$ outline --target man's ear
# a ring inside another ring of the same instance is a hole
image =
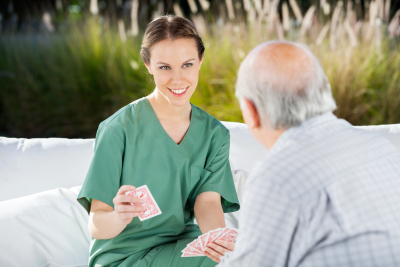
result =
[[[149,64],[145,63],[146,68],[147,68],[149,73],[152,74],[153,74],[151,69],[150,62]]]
[[[248,113],[249,125],[250,123],[249,127],[253,128],[257,128],[261,127],[261,125],[259,113],[255,105],[249,100],[245,98],[243,99],[246,110],[247,108]]]

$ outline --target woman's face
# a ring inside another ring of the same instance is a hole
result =
[[[150,64],[145,64],[150,74],[154,75],[154,80],[159,94],[165,98],[170,103],[175,106],[183,106],[188,103],[197,85],[199,72],[202,60],[199,59],[195,41],[191,39],[180,38],[173,41],[169,40],[164,40],[157,43],[150,48]]]

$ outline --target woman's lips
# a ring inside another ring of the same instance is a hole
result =
[[[175,93],[174,91],[175,91],[183,90],[181,89],[176,89],[175,88],[173,92],[173,90],[168,88],[171,93],[175,96],[177,97],[181,97],[185,95],[187,93],[188,89],[189,85],[188,87],[186,87],[182,93]]]

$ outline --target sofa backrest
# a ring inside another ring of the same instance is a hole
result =
[[[70,188],[82,184],[91,161],[93,154],[93,149],[94,139],[42,138],[27,139],[23,138],[6,138],[0,137],[0,201],[24,196],[60,187]]]
[[[94,139],[41,138],[28,139],[22,138],[10,138],[0,137],[0,201],[16,198],[60,187],[70,188],[76,186],[82,185],[89,167],[93,154]],[[234,169],[243,169],[251,172],[255,162],[263,158],[269,152],[255,140],[245,124],[233,122],[222,122],[230,131],[231,138],[230,159]],[[392,125],[368,126],[361,126],[360,128],[378,132],[388,138],[396,147],[400,152],[400,124],[394,124]]]

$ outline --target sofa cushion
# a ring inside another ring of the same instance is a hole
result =
[[[60,187],[64,187],[69,188],[75,186],[82,185],[84,180],[92,158],[93,152],[94,139],[77,139],[55,138],[37,138],[33,139],[17,138],[8,138],[0,137],[0,201],[16,198]]]
[[[245,188],[245,185],[250,174],[247,170],[239,169],[240,170],[236,170],[232,171],[233,175],[234,182],[236,189],[240,205],[241,203],[242,205],[243,196]],[[224,215],[227,228],[228,227],[239,228],[240,210],[237,211],[232,213],[225,213]]]
[[[89,245],[90,237],[88,229],[88,217],[87,213],[79,204],[76,199],[81,186],[69,189],[65,188],[59,188],[11,200],[0,202],[0,225],[2,242],[7,245],[1,246],[0,253],[0,258],[1,266],[15,267],[26,266],[87,266],[89,254]]]
[[[387,138],[396,148],[396,149],[400,151],[400,124],[390,124],[388,125],[381,125],[361,126],[354,126],[357,128],[365,130],[372,131],[376,132]]]
[[[235,169],[241,169],[249,171],[253,169],[255,163],[265,157],[268,152],[268,150],[260,144],[258,142],[253,136],[250,132],[246,124],[234,122],[221,122],[230,130],[230,153],[229,157]]]

